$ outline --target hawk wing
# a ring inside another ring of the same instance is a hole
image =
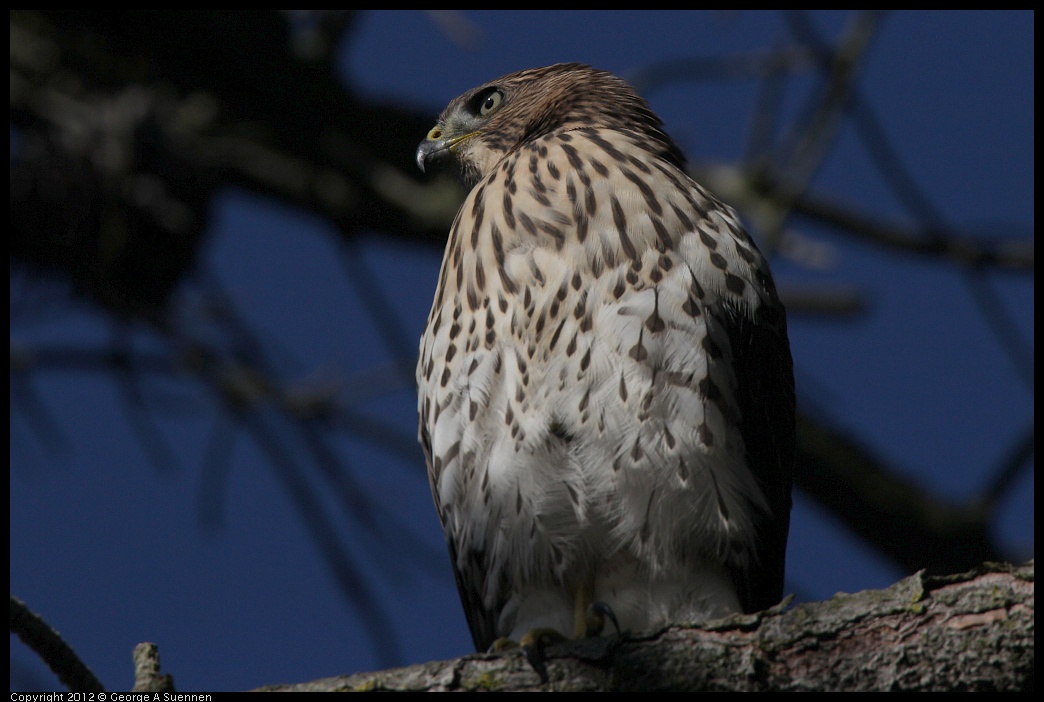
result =
[[[465,561],[459,558],[457,543],[454,539],[446,539],[455,580],[476,651],[483,652],[488,651],[497,637],[496,630],[497,614],[503,605],[502,601],[492,607],[487,607],[482,596],[487,590],[486,578],[489,571],[484,550],[470,550]],[[442,504],[435,481],[437,473],[433,472],[431,438],[422,413],[420,420],[420,438],[427,465],[429,478],[437,512],[444,529],[450,514]],[[498,592],[507,593],[507,586],[497,587]]]
[[[795,395],[792,360],[782,305],[761,307],[752,315],[726,303],[721,306],[721,316],[726,319],[738,384],[738,400],[742,419],[740,428],[747,455],[747,463],[765,497],[769,510],[756,512],[754,518],[757,547],[751,558],[742,562],[733,561],[730,565],[744,611],[749,613],[759,611],[778,603],[783,595],[786,548],[792,501],[791,495],[795,441]],[[762,283],[776,295],[772,280],[767,278]]]

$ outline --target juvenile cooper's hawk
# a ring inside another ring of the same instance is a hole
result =
[[[766,262],[731,210],[687,176],[683,156],[646,102],[619,78],[580,64],[561,64],[514,73],[467,92],[450,103],[416,153],[421,169],[444,157],[455,160],[470,191],[452,226],[418,364],[420,432],[434,498],[443,524],[463,604],[477,650],[487,650],[496,639],[549,628],[578,636],[589,632],[584,619],[592,602],[604,603],[626,630],[763,609],[781,600],[791,499],[795,399],[785,317]]]

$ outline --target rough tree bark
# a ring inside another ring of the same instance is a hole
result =
[[[289,685],[271,685],[262,691],[692,691],[703,690],[728,691],[1022,691],[1034,689],[1034,562],[1019,566],[988,563],[971,572],[949,576],[928,576],[922,571],[884,590],[837,595],[830,600],[724,619],[701,628],[676,626],[645,634],[574,642],[549,648],[546,652],[550,681],[545,685],[520,653],[468,655],[457,659]]]

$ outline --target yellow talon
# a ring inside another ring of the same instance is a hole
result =
[[[548,627],[546,628],[537,628],[529,631],[520,639],[520,644],[523,649],[528,648],[537,648],[541,650],[547,646],[567,640],[565,636],[555,629]]]
[[[491,653],[500,653],[518,647],[519,643],[507,637],[499,637],[493,642],[488,650]]]

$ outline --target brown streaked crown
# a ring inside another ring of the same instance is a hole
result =
[[[652,154],[683,169],[685,160],[679,148],[663,130],[662,121],[627,83],[610,73],[577,63],[564,63],[512,73],[475,88],[454,99],[440,115],[438,123],[418,149],[417,160],[422,170],[435,161],[454,155],[466,184],[472,186],[495,166],[503,156],[531,141],[554,132],[585,128],[609,128],[631,133]]]

